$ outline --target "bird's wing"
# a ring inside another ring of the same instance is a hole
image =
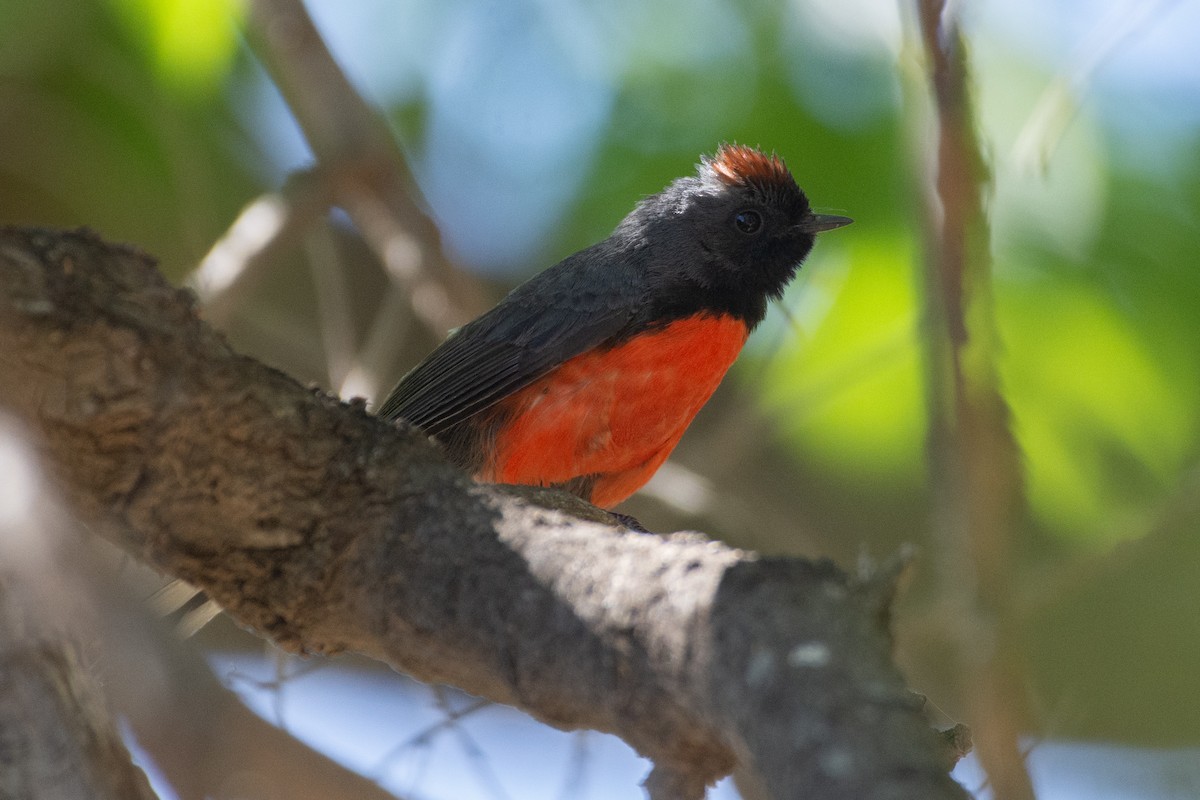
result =
[[[627,270],[620,267],[603,270],[590,251],[581,252],[517,288],[501,304],[456,332],[399,381],[376,414],[385,419],[404,418],[433,436],[494,404],[540,378],[564,362],[614,337],[628,324],[637,311],[638,289]]]

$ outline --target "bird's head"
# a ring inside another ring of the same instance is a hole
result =
[[[673,282],[693,285],[704,291],[732,293],[743,297],[752,309],[765,309],[766,300],[778,298],[814,245],[815,234],[849,224],[850,218],[813,213],[806,197],[780,158],[743,145],[725,144],[711,157],[702,158],[696,176],[678,179],[660,193],[644,200],[627,220],[655,247],[652,262]]]

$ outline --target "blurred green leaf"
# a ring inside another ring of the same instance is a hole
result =
[[[823,239],[818,245],[824,256],[805,268],[804,283],[789,295],[793,312],[805,335],[791,337],[770,359],[763,376],[761,398],[767,411],[780,422],[781,431],[813,459],[852,483],[920,483],[925,430],[917,341],[915,283],[910,242],[897,235],[866,236],[839,248],[836,261],[828,256],[837,243]]]
[[[1026,463],[1029,499],[1035,513],[1049,528],[1100,543],[1144,533],[1148,514],[1182,468],[1196,433],[1197,375],[1173,373],[1157,360],[1138,330],[1095,287],[1063,278],[1049,278],[1026,284],[1004,284],[998,293],[1001,333],[1006,348],[1002,366],[1005,385]]]
[[[47,0],[36,4],[23,4],[13,48],[0,48],[6,66],[0,90],[0,218],[17,222],[94,227],[110,238],[135,242],[160,258],[168,273],[177,277],[196,263],[254,191],[253,155],[237,149],[246,144],[225,87],[233,75],[219,76],[222,91],[199,94],[160,79],[130,29],[128,18],[118,19],[112,3],[81,4],[68,0]]]
[[[1197,566],[1200,562],[1200,533],[1197,514],[1200,510],[1200,485],[1193,474],[1172,500],[1177,506],[1169,519],[1144,540],[1117,549],[1073,572],[1058,590],[1041,600],[1028,622],[1029,651],[1034,684],[1049,732],[1052,736],[1097,738],[1157,746],[1194,746],[1200,739],[1200,682],[1200,638],[1196,635],[1200,604],[1196,589]]]
[[[242,0],[110,0],[130,29],[140,38],[151,55],[158,75],[164,82],[185,90],[211,91],[217,89],[229,72],[238,46],[237,25],[245,8]]]

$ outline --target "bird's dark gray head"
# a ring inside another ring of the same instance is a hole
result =
[[[849,224],[849,218],[814,214],[807,199],[780,158],[744,145],[721,145],[715,156],[702,159],[695,177],[682,178],[640,203],[616,231],[637,241],[647,251],[643,262],[659,283],[687,296],[698,294],[706,300],[702,305],[728,310],[753,325],[762,319],[768,299],[778,298],[812,248],[816,233]]]

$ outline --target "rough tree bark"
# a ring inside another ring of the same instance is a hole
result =
[[[896,573],[853,581],[829,563],[764,558],[687,533],[662,536],[627,531],[602,512],[559,492],[476,485],[447,463],[418,430],[388,424],[235,352],[198,317],[189,293],[170,288],[143,253],[105,244],[90,233],[0,229],[0,402],[34,429],[43,457],[80,520],[139,558],[203,588],[237,620],[290,650],[321,655],[350,649],[381,660],[422,680],[444,682],[520,708],[555,726],[614,732],[657,764],[646,786],[656,798],[700,798],[707,784],[735,769],[758,796],[769,798],[962,798],[967,794],[947,776],[948,750],[926,723],[890,659],[887,613]]]
[[[294,800],[396,800],[373,781],[344,767],[259,717],[218,681],[199,652],[181,641],[167,621],[154,618],[127,588],[131,575],[128,563],[115,570],[112,548],[78,535],[78,529],[39,474],[36,457],[13,419],[0,411],[0,787],[4,800],[151,800],[156,796],[143,773],[132,763],[113,715],[114,708],[180,800],[220,800],[224,798],[285,797]]]

